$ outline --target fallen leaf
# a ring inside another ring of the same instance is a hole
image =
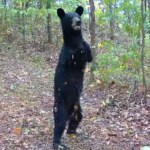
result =
[[[68,138],[73,139],[77,138],[76,137],[76,135],[74,134],[68,134]]]
[[[15,128],[13,129],[13,133],[14,133],[18,135],[20,135],[22,131],[22,129],[20,128]]]

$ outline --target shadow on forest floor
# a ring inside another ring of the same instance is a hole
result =
[[[52,50],[53,52],[48,51],[42,52],[36,52],[33,50],[26,53],[22,53],[22,49],[14,50],[15,48],[3,49],[5,50],[0,50],[0,124],[0,150],[52,150],[53,120],[52,110],[54,98],[53,97],[53,79],[54,71],[57,61],[58,50]],[[67,144],[72,150],[138,150],[145,145],[150,145],[150,107],[145,107],[140,104],[142,96],[141,92],[135,93],[129,98],[129,89],[125,87],[118,87],[117,85],[113,85],[112,87],[101,90],[98,87],[92,88],[85,83],[84,90],[81,99],[81,103],[83,110],[84,117],[79,129],[80,135],[74,139],[69,139],[64,133],[63,142]],[[149,90],[148,98],[150,99],[150,92]]]

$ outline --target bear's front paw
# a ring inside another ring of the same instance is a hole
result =
[[[69,148],[64,145],[55,143],[54,145],[53,143],[53,149],[56,150],[71,150]]]

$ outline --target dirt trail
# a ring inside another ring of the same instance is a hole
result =
[[[50,52],[41,52],[29,54],[22,54],[17,51],[9,50],[9,51],[0,51],[0,150],[52,150],[53,118],[52,112],[53,100],[53,81],[54,69],[57,59],[57,53],[54,58]],[[81,103],[83,110],[84,117],[79,129],[79,136],[74,139],[69,139],[64,133],[63,142],[67,144],[72,150],[139,150],[140,147],[144,145],[150,145],[150,107],[145,107],[139,104],[142,96],[140,92],[131,96],[130,105],[126,108],[126,103],[128,96],[128,89],[124,88],[121,89],[115,85],[108,89],[101,90],[97,88],[92,88],[85,84],[85,88],[81,99]]]

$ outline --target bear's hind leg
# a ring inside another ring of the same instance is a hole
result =
[[[53,146],[55,150],[59,149],[63,149],[64,148],[60,148],[58,147],[63,147],[65,146],[61,145],[61,138],[63,133],[65,129],[66,124],[68,117],[68,111],[63,103],[59,104],[61,103],[57,104],[57,106],[55,103],[54,108],[54,126],[55,124],[54,131]],[[66,149],[65,147],[64,149]]]
[[[75,104],[71,115],[70,115],[68,127],[67,134],[76,134],[76,130],[78,126],[82,119],[82,112],[81,107],[79,102]]]

